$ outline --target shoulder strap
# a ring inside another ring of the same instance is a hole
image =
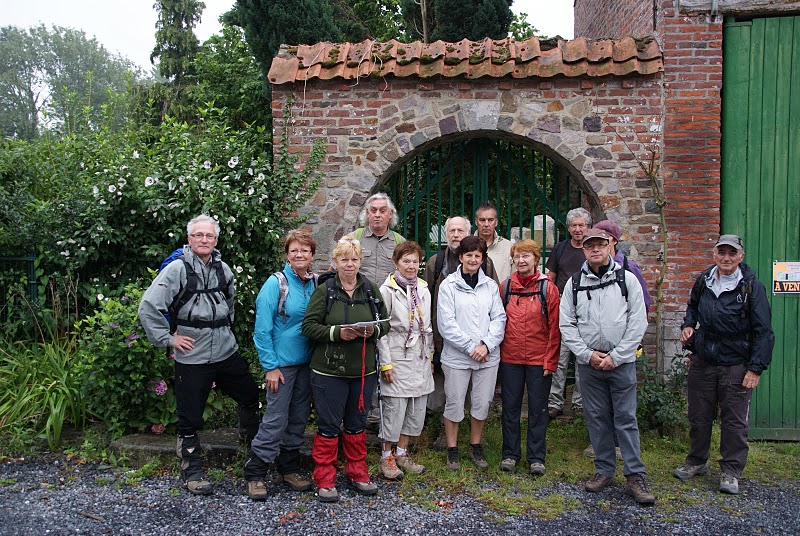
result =
[[[170,333],[174,334],[177,328],[177,317],[178,313],[186,304],[196,292],[197,284],[197,280],[195,272],[190,264],[182,254],[173,260],[182,260],[186,271],[187,285],[180,288],[179,291],[168,308],[169,319],[170,323]]]
[[[435,266],[434,289],[437,284],[438,286],[438,281],[443,269],[445,258],[446,253],[446,249],[442,249],[436,254]],[[431,293],[433,294],[433,290]]]
[[[582,269],[580,269],[571,276],[572,282],[573,306],[577,307],[578,298],[578,294],[579,290],[584,290],[580,286],[581,273]]]
[[[362,275],[363,274],[358,273],[358,277],[361,281],[364,287],[364,291],[369,305],[372,313],[375,320],[379,320],[380,316],[377,305],[380,301],[373,297],[372,286],[372,282]]]
[[[395,231],[392,231],[393,235],[395,239],[395,244],[398,245],[400,244],[403,239],[403,236],[399,233]]]
[[[357,229],[356,229],[353,234],[353,235],[355,239],[360,241],[362,239],[364,232],[364,228],[362,227]]]
[[[540,301],[542,314],[546,322],[549,322],[549,312],[547,306],[547,287],[549,283],[549,278],[544,278],[539,280],[538,292]]]
[[[563,255],[568,243],[569,239],[561,241],[557,245],[553,252],[553,256],[555,257],[556,266]]]
[[[285,322],[287,316],[285,310],[285,303],[288,296],[289,288],[288,281],[285,274],[279,270],[272,275],[278,280],[279,286],[279,299],[278,303],[277,314],[282,317]]]
[[[330,277],[324,280],[326,287],[326,315],[330,313],[333,303],[336,299],[335,277]]]
[[[624,270],[629,271],[630,271],[629,267],[628,258],[624,253],[623,255],[623,266]]]
[[[509,275],[503,284],[504,285],[503,290],[503,301],[504,309],[508,305],[510,298],[511,293],[510,286],[510,281],[511,277]]]
[[[697,296],[698,301],[699,301],[701,294],[706,286],[705,283],[705,279],[710,273],[713,268],[713,265],[708,267],[701,272],[696,279],[694,283],[691,291],[690,296]]]
[[[619,287],[622,295],[628,302],[628,296],[627,285],[625,281],[625,269],[621,267],[615,270],[615,276],[614,280],[610,280],[594,285],[580,286],[581,270],[578,271],[571,276],[572,282],[573,305],[577,308],[578,296],[578,292],[583,291],[589,292],[595,290],[606,287],[613,284],[617,284]],[[589,295],[589,299],[591,299],[591,295]]]
[[[625,279],[625,273],[626,269],[621,267],[615,271],[616,275],[616,281],[619,287],[622,295],[625,299],[626,302],[628,302],[628,294],[627,287]]]

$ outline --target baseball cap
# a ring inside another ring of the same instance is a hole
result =
[[[738,252],[743,252],[743,244],[741,239],[739,236],[732,234],[725,234],[721,235],[715,245],[715,247],[722,245],[728,245],[735,248]]]
[[[602,220],[594,225],[594,228],[598,228],[605,231],[619,243],[621,232],[620,228],[617,224],[610,220]]]
[[[582,244],[586,243],[589,239],[598,238],[608,240],[612,237],[606,231],[602,229],[598,229],[597,227],[593,227],[585,232],[582,238]]]

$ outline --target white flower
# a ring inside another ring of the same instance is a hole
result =
[[[92,192],[93,190],[93,194],[96,198],[99,194],[99,189],[97,186],[93,186]]]
[[[70,253],[68,250],[64,250],[66,251],[62,251],[60,254],[66,257],[69,257]]]
[[[136,210],[135,209],[131,209],[130,211],[131,215],[135,215],[136,214]]]
[[[172,238],[174,237],[174,233],[173,232],[169,232],[168,235],[171,239]]]
[[[235,217],[233,216],[229,216],[228,221],[231,223],[235,223],[236,221]]]
[[[116,185],[112,184],[111,183],[108,187],[108,191],[111,193],[112,193],[116,192],[117,188]]]
[[[97,202],[101,205],[105,205],[106,203],[106,201],[102,199]]]
[[[254,173],[253,169],[252,168],[248,168],[248,174],[252,176]]]
[[[123,165],[120,166],[120,170],[123,171],[128,168],[128,166],[123,164]]]
[[[125,186],[127,182],[124,178],[120,178],[118,179],[118,183],[120,187],[120,188]]]
[[[254,188],[250,187],[248,190],[248,195],[253,195],[254,193]]]
[[[206,189],[207,186],[206,181],[202,180],[200,183],[200,187],[203,189]]]
[[[243,269],[241,266],[235,266],[235,269],[237,273],[242,273]]]
[[[132,156],[134,159],[138,159],[139,158],[139,154],[138,151],[134,150]]]
[[[97,296],[97,300],[100,301],[104,300],[105,296],[101,293],[100,292]]]
[[[205,160],[207,161],[204,161],[203,165],[205,169],[210,169],[211,167],[211,163],[209,160]]]
[[[152,186],[155,182],[155,180],[153,177],[149,176],[147,178],[146,176],[144,183],[146,187]]]
[[[82,251],[86,251],[86,247],[85,246],[81,246],[80,250]]]
[[[264,174],[263,173],[259,173],[257,176],[258,179],[263,181],[265,178]]]
[[[230,168],[234,168],[237,165],[239,160],[238,157],[239,156],[234,156],[228,161],[228,165]]]

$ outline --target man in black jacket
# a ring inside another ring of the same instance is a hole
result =
[[[720,461],[721,476],[719,488],[721,492],[735,494],[739,492],[739,479],[746,463],[748,450],[749,408],[753,389],[758,385],[760,376],[770,363],[775,339],[771,324],[771,315],[765,288],[747,264],[742,264],[744,249],[741,239],[735,235],[721,235],[713,250],[714,264],[699,276],[692,289],[681,331],[680,340],[691,351],[688,375],[688,397],[691,447],[684,464],[673,471],[676,477],[684,480],[707,473],[712,426],[717,406],[721,416]]]

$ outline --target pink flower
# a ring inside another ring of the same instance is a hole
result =
[[[216,387],[216,383],[212,381],[211,389],[215,389]]]
[[[167,393],[168,386],[164,380],[160,380],[158,381],[152,381],[148,383],[150,387],[157,396],[162,396]]]
[[[156,424],[151,425],[151,430],[153,434],[159,435],[163,433],[166,429],[164,425],[160,423]]]

